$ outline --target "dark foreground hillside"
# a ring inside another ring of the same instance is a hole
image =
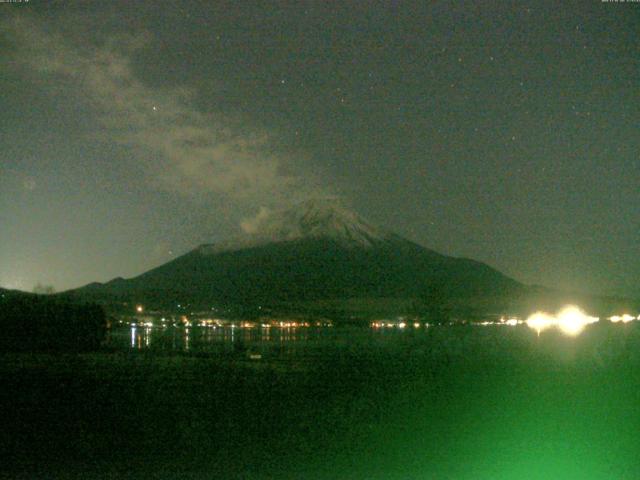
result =
[[[107,319],[104,311],[100,306],[69,301],[54,297],[13,292],[9,294],[1,294],[0,299],[0,351],[60,351],[69,352],[90,351],[98,349],[105,338],[107,327]]]
[[[257,479],[430,479],[633,479],[640,468],[640,327],[633,325],[596,325],[575,339],[545,332],[539,337],[525,328],[434,328],[422,335],[399,336],[386,343],[341,343],[313,358],[250,363],[242,357],[108,353],[73,355],[5,354],[0,359],[0,411],[4,412],[0,440],[6,478]]]

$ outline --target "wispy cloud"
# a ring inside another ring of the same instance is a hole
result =
[[[3,30],[9,32],[19,46],[17,57],[20,63],[52,83],[57,83],[68,94],[80,94],[103,128],[100,136],[101,140],[132,147],[139,157],[152,184],[159,188],[177,191],[186,195],[219,194],[230,200],[253,206],[276,205],[285,200],[299,200],[312,194],[318,187],[305,175],[295,175],[287,172],[301,170],[288,168],[292,157],[281,152],[275,153],[269,133],[246,125],[221,113],[204,113],[193,106],[195,92],[187,88],[164,89],[147,85],[135,74],[134,58],[141,58],[144,49],[153,48],[153,40],[148,34],[122,35],[86,45],[72,44],[58,33],[46,30],[30,17],[16,17],[2,24]]]
[[[253,234],[257,233],[264,222],[271,216],[272,212],[267,208],[261,207],[258,213],[254,217],[250,218],[245,218],[240,222],[240,226],[243,232],[247,234]]]

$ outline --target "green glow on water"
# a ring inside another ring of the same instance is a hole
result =
[[[638,331],[634,330],[624,332],[604,327],[585,331],[581,337],[567,337],[557,331],[530,336],[526,341],[514,334],[511,346],[507,342],[493,346],[493,353],[486,355],[471,350],[430,375],[418,370],[420,378],[398,387],[386,411],[375,425],[365,428],[345,445],[340,455],[343,478],[408,479],[501,479],[505,480],[538,479],[632,479],[640,470],[640,362]],[[353,459],[364,459],[365,467],[359,466]],[[483,341],[501,341],[488,335]]]
[[[236,355],[91,355],[73,358],[6,357],[0,364],[0,373],[13,391],[0,405],[18,420],[0,433],[0,439],[21,455],[44,455],[43,466],[60,457],[60,471],[66,474],[77,459],[73,445],[82,444],[95,462],[110,470],[134,457],[142,470],[128,478],[237,478],[260,479],[301,478],[313,480],[370,479],[538,480],[572,479],[585,480],[635,479],[640,469],[640,323],[620,325],[602,322],[585,327],[579,336],[569,336],[554,328],[539,333],[524,326],[434,328],[377,334],[365,329],[340,333],[332,341],[315,344],[313,357],[285,356],[270,364],[268,351],[259,363]],[[83,477],[103,479],[101,467]],[[39,425],[48,425],[49,431],[38,431]],[[50,451],[55,445],[64,455]]]

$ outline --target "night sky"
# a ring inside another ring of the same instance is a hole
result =
[[[640,3],[604,3],[599,0],[537,2],[315,2],[125,1],[33,1],[0,5],[0,287],[31,290],[38,282],[61,290],[118,276],[131,277],[196,247],[234,235],[264,208],[275,209],[313,196],[337,196],[368,220],[439,252],[483,261],[522,282],[589,291],[640,296]]]

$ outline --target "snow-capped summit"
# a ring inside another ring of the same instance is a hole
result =
[[[307,239],[329,239],[347,246],[362,247],[367,248],[387,240],[391,237],[387,232],[366,222],[356,213],[346,208],[336,198],[324,198],[304,201],[291,208],[271,212],[263,209],[257,217],[250,222],[245,222],[244,229],[247,233],[241,236],[221,243],[200,246],[200,252],[212,254],[249,248],[266,244]]]
[[[281,240],[293,240],[303,238],[314,238],[325,237],[340,241],[357,244],[363,246],[369,246],[378,241],[386,240],[387,234],[380,229],[369,224],[354,212],[347,209],[336,199],[313,199],[301,203],[290,209],[281,211],[268,216],[258,227],[257,234],[276,241]]]

